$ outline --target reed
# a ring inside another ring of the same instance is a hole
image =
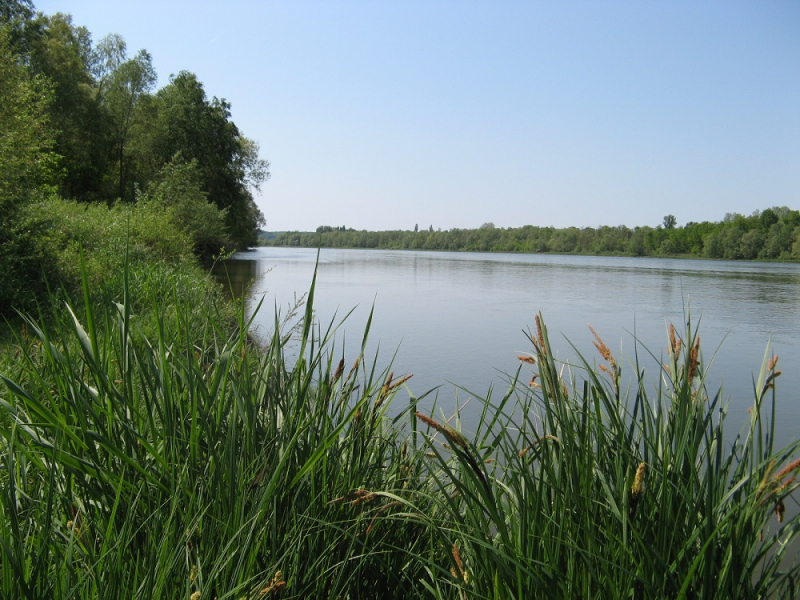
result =
[[[606,372],[585,357],[568,367],[555,361],[543,319],[537,316],[531,356],[524,356],[503,395],[485,397],[483,415],[472,434],[438,415],[421,412],[414,397],[406,410],[387,411],[408,379],[376,368],[376,359],[364,356],[369,320],[353,367],[346,373],[346,353],[337,340],[337,322],[324,327],[313,320],[314,282],[295,338],[297,361],[290,364],[280,314],[268,343],[257,347],[249,337],[247,311],[239,305],[234,328],[221,322],[215,311],[173,292],[149,307],[131,303],[133,281],[125,274],[120,302],[95,303],[85,273],[83,302],[68,302],[46,322],[28,317],[16,335],[17,357],[3,366],[0,519],[1,598],[604,598],[796,598],[798,567],[795,538],[800,518],[786,507],[796,489],[798,443],[774,449],[776,359],[766,358],[756,385],[750,421],[736,438],[727,437],[721,391],[710,395],[696,331],[669,332],[669,361],[652,383],[638,357],[626,389],[622,361],[592,332]],[[539,387],[524,384],[532,375]]]

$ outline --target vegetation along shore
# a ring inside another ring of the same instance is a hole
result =
[[[314,321],[314,280],[294,332],[291,361],[282,316],[263,345],[252,342],[245,305],[232,302],[208,275],[208,266],[229,251],[255,244],[263,217],[253,201],[253,189],[268,177],[268,164],[233,122],[227,101],[208,97],[196,75],[182,71],[159,90],[147,51],[129,55],[122,37],[111,35],[97,42],[66,15],[42,15],[26,0],[0,1],[0,311],[4,320],[0,351],[0,598],[197,599],[324,598],[795,598],[800,590],[796,503],[799,442],[773,447],[779,359],[767,353],[754,386],[750,416],[738,436],[731,435],[721,391],[707,388],[699,338],[691,323],[667,330],[668,359],[651,378],[636,357],[615,356],[595,332],[598,365],[589,357],[568,369],[557,360],[541,315],[506,389],[482,399],[482,416],[473,431],[462,431],[443,409],[421,411],[404,378],[379,369],[365,351],[369,326],[355,360],[346,360],[337,324]],[[735,229],[738,244],[760,237],[771,258],[798,258],[798,211],[771,209],[749,218],[737,217],[700,235],[700,253]],[[665,252],[673,237],[696,230],[670,222],[636,238]],[[572,230],[549,230],[547,246],[527,246],[529,237],[504,250],[581,251],[576,245],[553,245]],[[490,249],[513,233],[487,226],[477,231],[486,247],[459,240],[451,249]],[[402,232],[408,240],[456,240],[456,232]],[[333,230],[310,235],[331,240],[356,233]],[[635,231],[625,243],[607,250],[629,253]],[[398,408],[401,392],[411,399]]]
[[[280,232],[261,236],[261,245],[314,247],[403,249],[494,252],[550,253],[597,255],[682,257],[737,260],[769,260],[792,261],[800,260],[800,211],[784,207],[772,207],[746,216],[729,212],[721,222],[689,222],[680,227],[674,215],[665,216],[661,225],[632,227],[622,226],[578,227],[560,228],[528,225],[520,227],[499,228],[488,222],[475,229],[434,230],[433,226],[421,229],[416,224],[413,230],[360,231],[344,226],[319,226],[315,232]]]

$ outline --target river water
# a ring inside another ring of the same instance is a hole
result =
[[[575,361],[575,347],[593,362],[600,362],[588,325],[594,327],[630,375],[638,339],[640,360],[654,389],[658,382],[660,362],[666,362],[667,326],[671,322],[682,332],[688,315],[699,328],[703,358],[711,363],[708,380],[713,394],[721,384],[728,409],[727,431],[743,426],[753,399],[753,386],[767,349],[779,355],[777,442],[783,444],[800,437],[800,265],[643,258],[324,249],[320,253],[314,308],[319,321],[326,324],[354,309],[339,333],[349,362],[356,357],[370,310],[375,307],[367,356],[378,354],[381,368],[391,363],[396,376],[414,374],[395,402],[436,390],[426,398],[448,413],[466,403],[462,416],[466,430],[481,407],[469,397],[504,393],[509,375],[519,367],[518,354],[533,351],[524,331],[535,329],[535,316],[540,310],[549,331],[553,350],[562,361]],[[254,322],[256,333],[267,336],[274,323],[274,306],[286,313],[288,306],[309,289],[317,258],[316,249],[262,248],[236,255],[226,264],[231,280],[249,295],[250,307],[263,298],[263,305]],[[241,286],[247,280],[254,280],[249,289]]]

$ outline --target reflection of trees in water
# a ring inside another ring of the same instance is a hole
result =
[[[228,260],[217,262],[212,268],[212,273],[226,291],[234,298],[238,299],[243,297],[258,277],[258,265],[259,261],[252,259],[228,259]]]

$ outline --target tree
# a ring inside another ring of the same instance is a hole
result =
[[[6,30],[7,42],[16,54],[24,54],[27,52],[26,35],[26,31],[34,14],[34,9],[31,0],[0,0],[0,26]]]
[[[48,120],[48,112],[53,92],[42,77],[31,77],[29,70],[13,52],[8,28],[0,26],[0,273],[0,313],[5,313],[30,301],[35,282],[40,280],[40,258],[36,254],[32,223],[25,221],[24,212],[27,205],[40,199],[52,189],[57,157],[52,151],[54,143]]]
[[[135,136],[135,129],[143,123],[140,108],[143,100],[147,97],[155,85],[157,78],[150,54],[141,49],[132,59],[126,59],[126,45],[120,36],[112,35],[102,40],[95,55],[94,72],[101,76],[98,82],[98,96],[109,117],[111,126],[111,153],[109,157],[112,170],[107,175],[113,182],[113,197],[129,201],[134,200],[134,181],[137,170],[135,166],[136,158],[131,149],[133,138],[144,135]],[[167,164],[171,158],[161,164]]]
[[[160,212],[166,212],[175,226],[191,237],[194,253],[207,262],[225,246],[229,246],[232,242],[226,231],[224,212],[208,201],[207,195],[202,189],[202,178],[196,161],[187,162],[178,154],[173,160],[164,167],[139,200],[139,204],[144,208],[151,207]]]
[[[156,93],[154,100],[155,121],[150,132],[149,153],[157,164],[165,164],[179,151],[186,160],[196,160],[202,177],[204,191],[208,193],[209,200],[225,211],[227,228],[240,249],[257,243],[258,229],[264,222],[263,215],[256,205],[252,193],[269,177],[268,162],[259,158],[257,144],[243,136],[230,118],[230,106],[226,101],[215,98],[208,100],[203,87],[194,74],[185,71],[172,78],[169,84]]]
[[[93,90],[91,36],[86,28],[73,26],[71,16],[58,13],[52,16],[38,15],[26,27],[26,37],[27,61],[33,73],[48,78],[53,90],[53,100],[49,109],[50,122],[55,134],[55,151],[63,157],[62,163],[63,171],[59,182],[61,193],[66,196],[84,199],[98,197],[106,164],[104,159],[107,153],[107,122]]]
[[[766,209],[760,214],[759,219],[761,227],[768,230],[774,224],[778,223],[779,218],[775,211],[771,209]]]
[[[676,217],[670,214],[665,216],[663,220],[663,224],[665,229],[670,230],[675,228],[677,222]]]

